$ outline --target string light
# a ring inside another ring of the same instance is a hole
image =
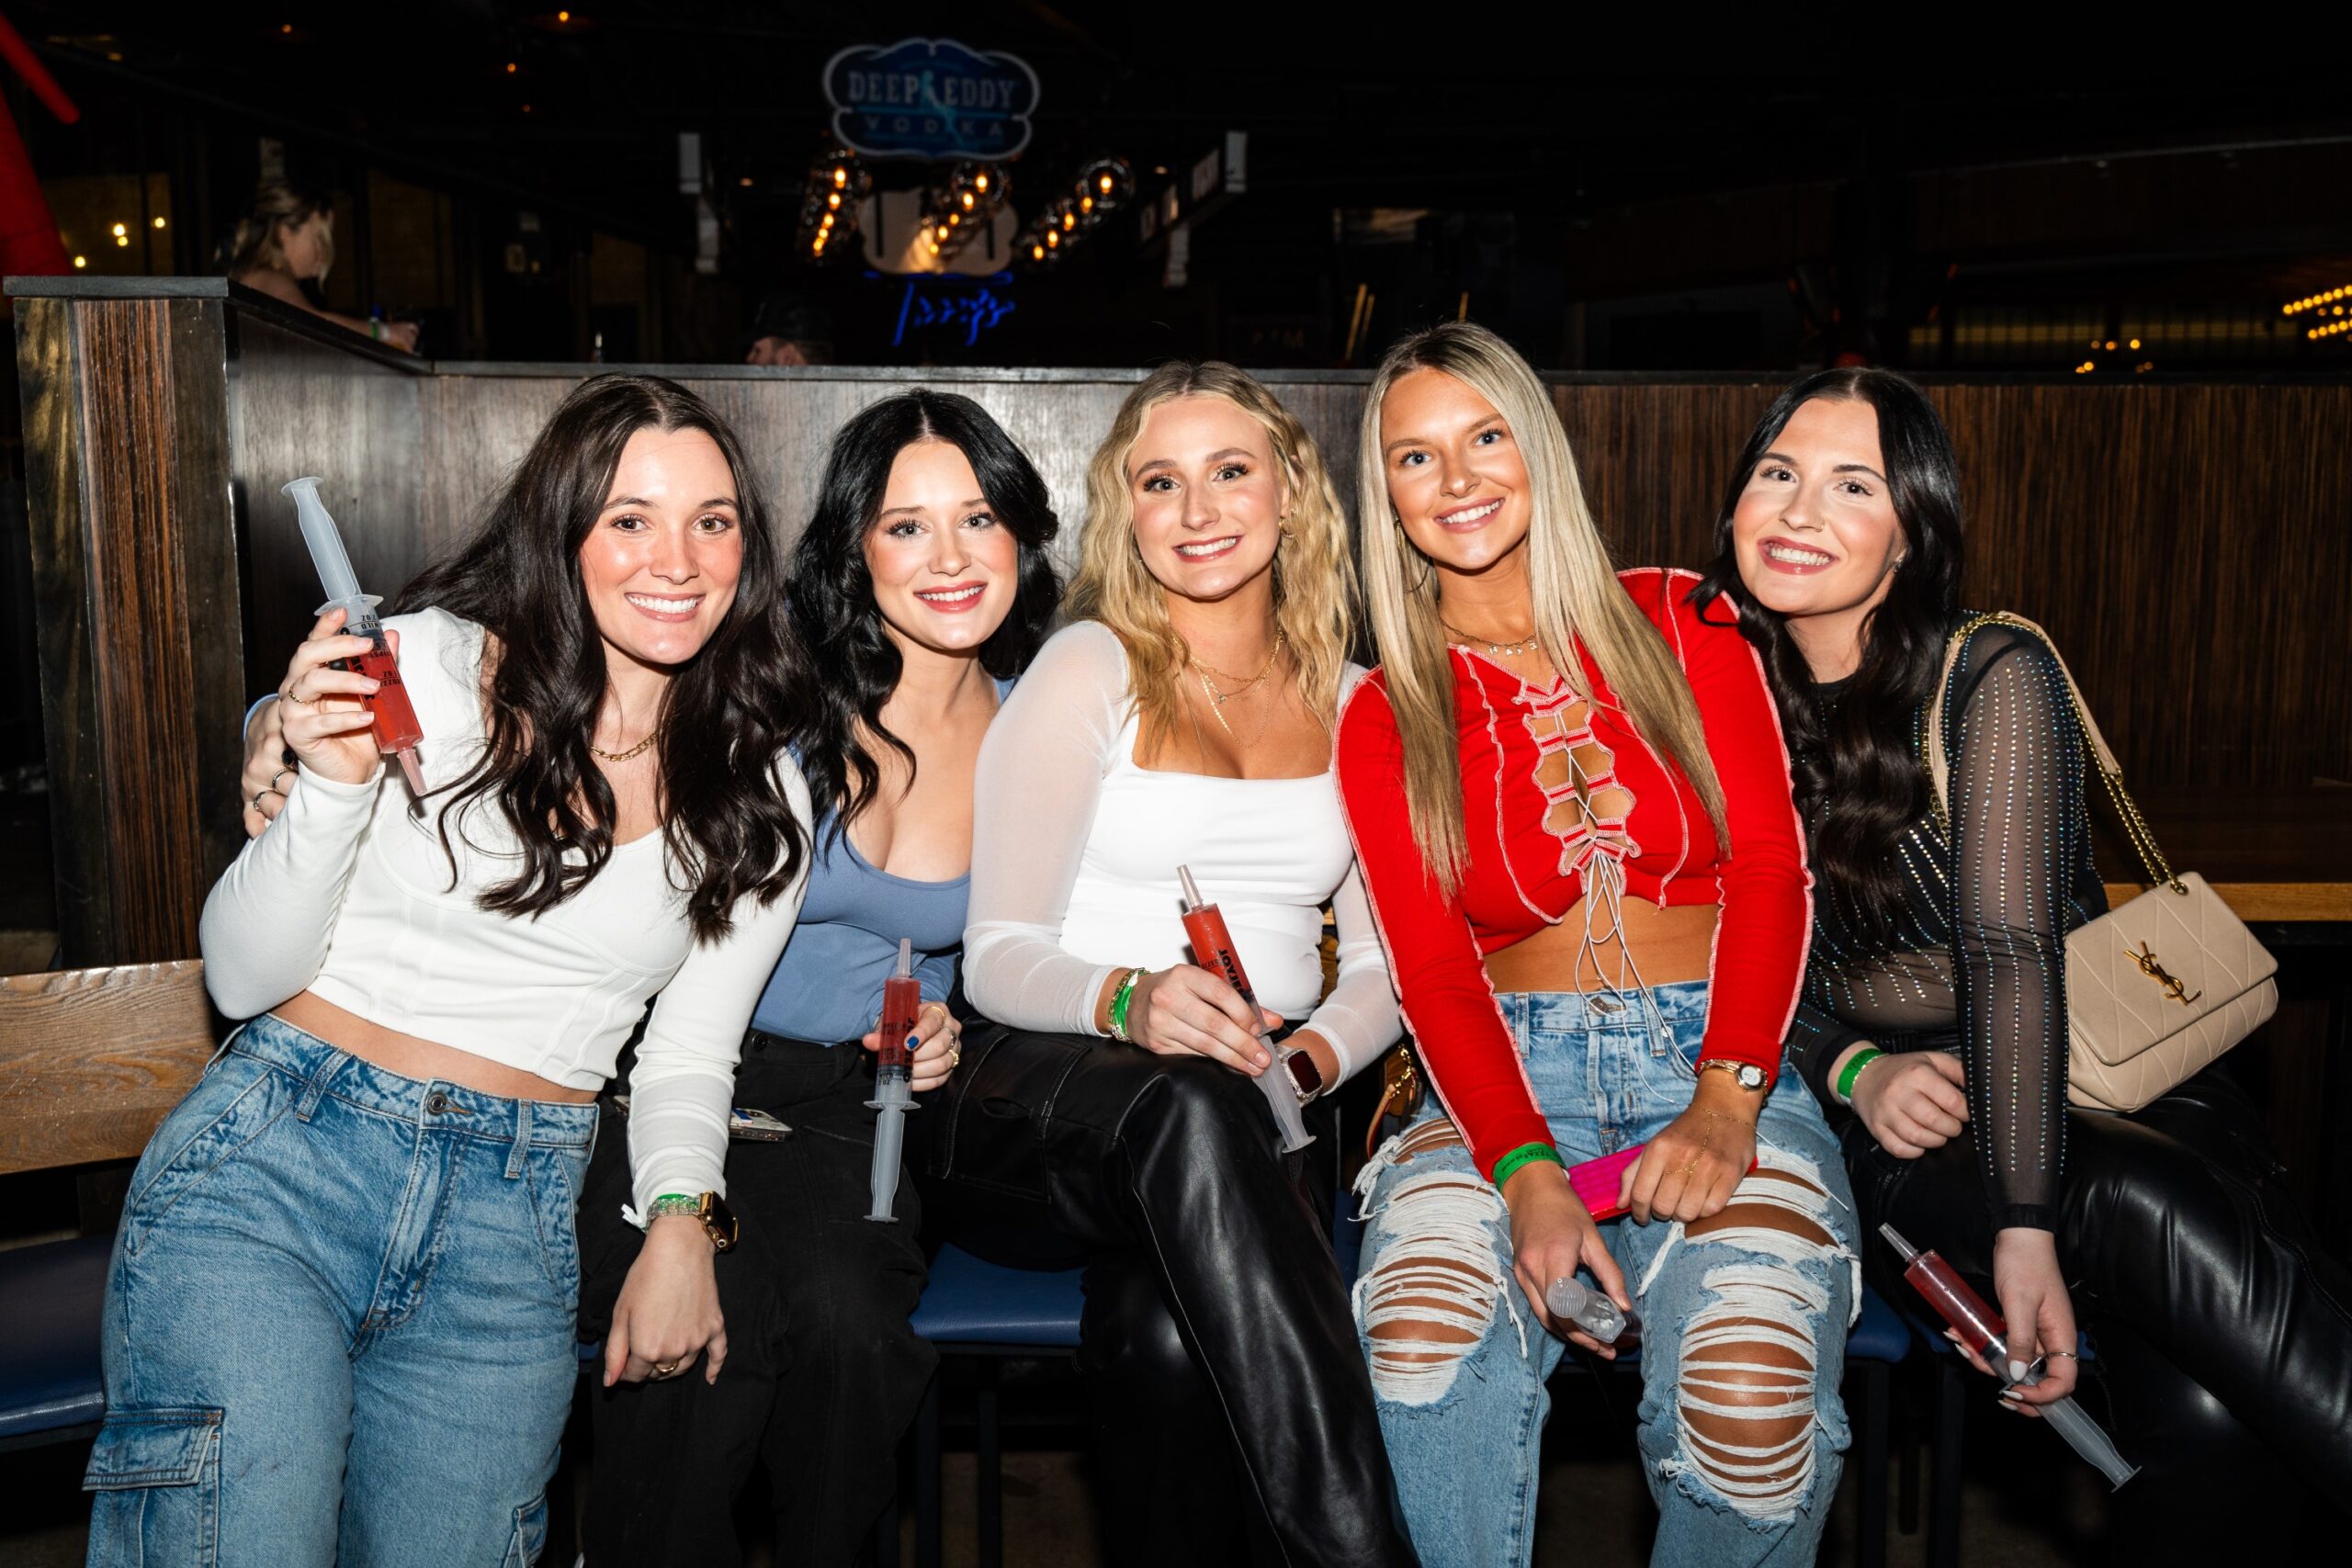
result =
[[[858,200],[871,189],[871,178],[861,161],[847,150],[835,149],[813,163],[808,174],[800,220],[800,236],[813,260],[822,261],[833,242],[856,231]]]
[[[2352,331],[2352,319],[2331,321],[2324,324],[2307,330],[2306,336],[2308,340],[2319,340],[2341,335]]]
[[[1047,265],[1078,245],[1109,213],[1125,205],[1135,193],[1133,168],[1124,159],[1103,156],[1080,167],[1063,196],[1035,214],[1015,243],[1016,254],[1025,252],[1032,265]]]
[[[925,252],[945,262],[971,243],[975,235],[990,229],[996,213],[1011,192],[1011,180],[1001,165],[967,160],[953,165],[944,180],[923,192],[918,216],[926,231]]]
[[[2290,317],[2312,311],[2324,311],[2323,308],[2334,305],[2352,297],[2352,285],[2346,285],[2324,292],[2313,294],[2288,303],[2281,308],[2282,315]]]

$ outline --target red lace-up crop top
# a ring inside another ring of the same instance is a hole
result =
[[[1445,899],[1425,870],[1404,801],[1402,745],[1381,671],[1363,681],[1341,712],[1336,762],[1346,812],[1404,1014],[1438,1094],[1484,1172],[1517,1149],[1552,1143],[1482,960],[1567,916],[1589,888],[1666,906],[1720,904],[1701,1059],[1748,1061],[1776,1075],[1800,989],[1811,921],[1810,881],[1780,724],[1760,662],[1719,601],[1705,618],[1685,602],[1698,577],[1686,571],[1643,569],[1620,573],[1620,581],[1665,637],[1691,686],[1725,801],[1731,854],[1721,855],[1702,801],[1681,773],[1633,730],[1589,657],[1582,658],[1590,704],[1563,684],[1540,692],[1494,662],[1458,646],[1452,650],[1469,863],[1458,895]]]

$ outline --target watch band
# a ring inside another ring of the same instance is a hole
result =
[[[649,1228],[655,1220],[670,1214],[684,1214],[695,1218],[718,1252],[731,1250],[738,1237],[738,1223],[721,1197],[713,1190],[695,1195],[674,1193],[659,1195],[645,1209],[645,1220]]]
[[[1713,1070],[1729,1073],[1739,1087],[1750,1092],[1758,1092],[1770,1087],[1770,1077],[1762,1067],[1755,1064],[1720,1056],[1697,1063],[1696,1070],[1700,1072]]]

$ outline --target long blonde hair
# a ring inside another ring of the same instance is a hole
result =
[[[1329,728],[1335,721],[1340,681],[1354,626],[1347,528],[1337,493],[1314,440],[1302,424],[1258,380],[1228,363],[1177,361],[1150,372],[1125,400],[1088,470],[1088,510],[1080,538],[1080,563],[1068,597],[1071,615],[1102,622],[1118,637],[1126,650],[1131,688],[1146,736],[1171,734],[1184,713],[1181,679],[1190,651],[1169,620],[1166,589],[1148,571],[1136,545],[1129,462],[1148,413],[1161,403],[1194,394],[1224,398],[1266,429],[1282,477],[1288,511],[1272,570],[1275,619],[1299,668],[1299,693],[1308,710]]]
[[[1413,834],[1430,875],[1448,897],[1458,889],[1467,861],[1452,660],[1438,608],[1437,573],[1406,536],[1390,502],[1380,431],[1384,400],[1399,378],[1424,367],[1449,375],[1485,397],[1505,419],[1520,446],[1531,482],[1532,513],[1525,548],[1536,631],[1552,667],[1578,694],[1591,700],[1577,646],[1589,655],[1624,716],[1690,780],[1710,817],[1719,848],[1729,850],[1723,797],[1690,687],[1661,635],[1621,586],[1584,495],[1575,458],[1549,397],[1532,369],[1506,342],[1482,326],[1460,322],[1439,325],[1401,341],[1383,358],[1361,416],[1359,484],[1365,595],[1389,701],[1402,739],[1405,796]]]

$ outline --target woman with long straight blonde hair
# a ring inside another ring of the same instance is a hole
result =
[[[1543,383],[1503,340],[1475,325],[1446,324],[1403,341],[1383,360],[1363,414],[1360,479],[1364,579],[1382,667],[1355,689],[1340,723],[1337,762],[1347,813],[1406,1017],[1438,1098],[1379,1153],[1363,1179],[1370,1216],[1357,1315],[1409,1530],[1425,1563],[1489,1567],[1530,1560],[1544,1383],[1569,1341],[1608,1358],[1634,1318],[1645,1348],[1639,1439],[1660,1517],[1654,1564],[1789,1564],[1812,1561],[1847,1438],[1837,1392],[1854,1299],[1851,1208],[1836,1145],[1804,1083],[1778,1079],[1806,950],[1809,886],[1785,753],[1764,671],[1733,620],[1704,617],[1688,602],[1695,574],[1652,569],[1613,572]],[[1597,1222],[1565,1168],[1640,1148],[1609,1187],[1626,1220]]]
[[[1262,386],[1229,365],[1179,363],[1153,371],[1125,401],[1092,463],[1071,625],[1049,640],[989,729],[979,756],[964,986],[978,1011],[930,1134],[932,1173],[955,1240],[1004,1262],[1087,1267],[1082,1358],[1096,1414],[1105,1534],[1120,1563],[1248,1562],[1263,1548],[1291,1564],[1410,1564],[1345,1290],[1296,1158],[1285,1158],[1272,1100],[1278,1088],[1289,1120],[1388,1046],[1398,1020],[1330,773],[1331,732],[1351,669],[1345,521],[1314,442]],[[1222,911],[1250,995],[1189,943],[1181,867]],[[1339,979],[1324,997],[1319,945],[1325,905],[1338,917]]]

